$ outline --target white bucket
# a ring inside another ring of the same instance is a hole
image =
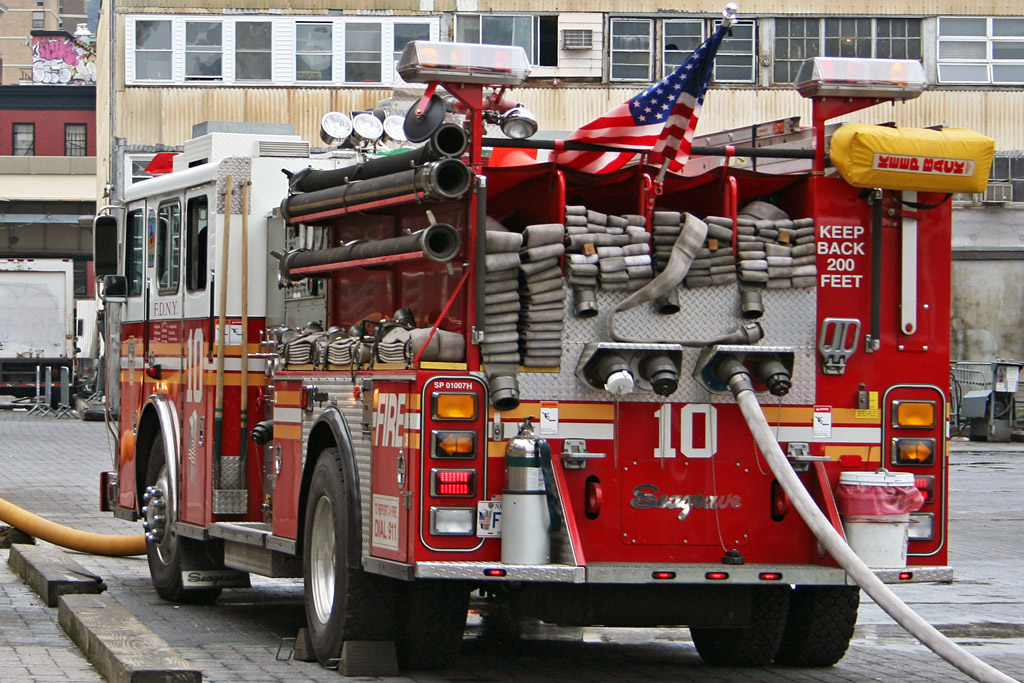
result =
[[[841,515],[843,527],[849,545],[869,567],[880,568],[902,568],[906,566],[909,513],[886,515]],[[845,472],[840,474],[839,485],[875,487],[914,487],[914,478],[911,473],[882,472]]]

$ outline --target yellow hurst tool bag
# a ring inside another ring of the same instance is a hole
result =
[[[942,130],[903,128],[864,124],[847,124],[837,129],[832,136],[829,151],[831,161],[846,182],[856,187],[943,193],[985,192],[994,154],[994,140],[967,129],[946,129]]]

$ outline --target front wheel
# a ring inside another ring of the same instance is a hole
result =
[[[222,568],[222,563],[216,552],[216,546],[179,536],[174,529],[174,522],[177,518],[176,503],[171,492],[169,474],[162,434],[158,433],[150,449],[147,470],[142,512],[147,541],[147,558],[153,584],[159,596],[167,601],[191,604],[204,604],[214,602],[223,589],[217,587],[195,588],[185,589],[182,578],[183,570],[206,570]]]
[[[763,666],[771,662],[779,647],[785,627],[791,589],[787,586],[759,586],[750,588],[750,621],[746,627],[713,628],[690,628],[691,635],[699,655],[706,663],[718,666],[751,667]]]
[[[356,501],[351,501],[346,494],[345,476],[339,451],[335,447],[322,451],[315,465],[308,493],[304,524],[303,558],[304,572],[304,598],[308,629],[314,652],[322,666],[336,664],[345,640],[392,640],[394,636],[394,584],[386,579],[369,574],[362,570],[359,560],[361,548]]]

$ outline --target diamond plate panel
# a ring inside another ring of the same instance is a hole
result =
[[[225,489],[238,489],[245,488],[242,481],[241,464],[241,458],[238,456],[224,456],[220,458],[220,486]]]
[[[213,489],[213,510],[214,514],[243,514],[247,512],[248,502],[248,491],[245,489]]]
[[[739,288],[733,285],[692,289],[678,288],[681,312],[673,315],[657,315],[647,303],[616,315],[616,327],[619,334],[634,342],[669,342],[707,340],[731,332],[744,322],[739,315]],[[794,388],[782,400],[783,405],[813,403],[815,393],[816,289],[762,290],[765,313],[759,321],[766,333],[759,345],[794,348]],[[608,313],[630,293],[598,291],[597,296],[599,314],[593,318],[581,319],[572,314],[571,293],[568,299],[563,337],[563,355],[559,372],[523,372],[519,374],[521,400],[607,401],[612,399],[607,392],[593,389],[574,375],[586,343],[611,341],[608,335]],[[692,378],[700,348],[686,348],[683,353],[682,371],[678,391],[664,398],[651,392],[633,392],[627,400],[654,403],[666,402],[735,402],[730,394],[713,394]],[[771,404],[780,400],[769,396]]]
[[[239,216],[242,212],[242,202],[241,183],[249,180],[251,175],[251,160],[247,157],[232,157],[221,160],[218,171],[218,188],[222,189],[226,187],[226,179],[228,175],[233,176],[234,186],[232,193],[232,203],[231,212]],[[219,192],[217,196],[217,212],[223,214],[225,195]]]

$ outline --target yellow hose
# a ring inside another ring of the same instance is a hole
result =
[[[9,524],[23,532],[51,543],[68,549],[90,554],[113,556],[125,556],[142,555],[146,553],[146,541],[144,535],[108,535],[79,531],[43,518],[0,498],[0,520]]]

